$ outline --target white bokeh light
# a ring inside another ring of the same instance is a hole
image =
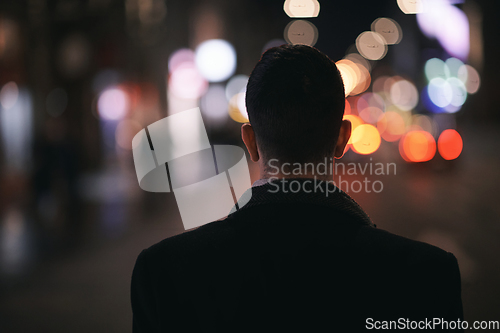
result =
[[[0,93],[0,102],[1,106],[5,109],[9,109],[13,107],[16,103],[18,99],[19,94],[19,90],[17,84],[12,81],[7,83],[1,88]]]
[[[177,97],[183,99],[198,99],[205,93],[208,87],[208,83],[202,75],[196,65],[191,62],[183,62],[175,68],[170,75],[168,83],[169,91],[173,93]]]
[[[198,46],[195,52],[195,61],[199,71],[204,78],[211,82],[220,82],[225,80],[234,74],[236,67],[236,53],[234,47],[227,41],[219,39],[212,39],[214,40],[209,40],[202,43]]]
[[[365,58],[371,60],[379,60],[383,58],[387,53],[387,49],[386,40],[379,34],[375,32],[371,31],[365,31],[358,36],[356,40],[356,46],[359,53]]]
[[[248,82],[249,77],[246,75],[236,75],[230,79],[226,85],[225,91],[226,97],[228,101],[235,95],[241,92],[242,92],[246,91],[246,87]]]
[[[431,101],[437,106],[443,108],[447,106],[451,103],[453,96],[453,91],[452,87],[448,81],[444,79],[440,78],[435,78],[430,81],[428,88],[428,94]]]
[[[455,107],[461,107],[465,102],[467,98],[467,91],[465,86],[463,82],[458,79],[453,77],[454,78],[449,78],[447,81],[450,85],[452,89],[452,98],[450,104]]]
[[[467,16],[462,10],[445,0],[429,0],[424,2],[424,11],[417,13],[417,22],[422,32],[429,38],[436,38],[447,52],[451,55],[465,61],[468,56],[470,48],[470,43],[469,22]]]
[[[217,122],[221,122],[225,121],[228,117],[228,101],[226,98],[226,90],[223,85],[218,84],[214,84],[209,87],[205,95],[201,99],[200,103],[202,113],[211,119]]]
[[[111,88],[104,91],[100,96],[98,100],[98,108],[99,114],[103,119],[110,120],[118,120],[124,117],[128,110],[129,104],[129,99],[126,93],[122,90],[118,88]]]
[[[393,103],[400,109],[404,111],[409,111],[415,108],[418,103],[418,90],[412,82],[405,80],[399,80],[392,85],[390,91],[390,96]]]

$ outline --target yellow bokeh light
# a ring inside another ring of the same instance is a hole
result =
[[[349,120],[351,123],[351,130],[353,133],[355,129],[359,126],[363,124],[363,122],[360,117],[356,116],[357,115],[347,114],[349,115],[344,115],[343,119],[345,120]],[[348,142],[348,144],[351,144],[352,142],[352,134]]]
[[[368,124],[362,124],[357,127],[352,133],[352,148],[356,153],[364,155],[370,154],[374,152],[379,148],[381,141],[380,133],[375,126]]]
[[[353,67],[357,67],[351,60],[342,59],[336,63],[338,69],[341,75],[342,79],[344,83],[345,95],[348,96],[356,86],[358,81],[357,74]]]
[[[345,58],[335,62],[341,74],[344,83],[345,91],[346,96],[351,95],[356,95],[361,93],[367,90],[371,82],[371,76],[367,68],[361,64]]]
[[[360,94],[367,90],[369,88],[371,81],[371,76],[367,68],[362,65],[358,63],[352,63],[357,67],[358,71],[358,77],[357,84],[351,92],[351,95],[355,95]]]
[[[246,113],[246,108],[244,111],[243,109],[244,105],[242,105],[242,101],[244,101],[244,93],[240,93],[235,95],[230,99],[228,108],[229,116],[235,121],[241,123],[245,123],[249,121],[248,117]]]

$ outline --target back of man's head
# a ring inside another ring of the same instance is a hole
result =
[[[341,126],[345,103],[345,98],[343,82],[336,66],[330,58],[315,48],[304,45],[283,45],[266,50],[255,67],[249,79],[246,94],[246,105],[250,122],[253,128],[258,146],[264,160],[277,159],[281,162],[316,162],[332,156]]]

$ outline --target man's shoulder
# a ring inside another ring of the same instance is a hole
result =
[[[225,218],[209,223],[200,227],[165,239],[151,246],[145,251],[151,256],[161,256],[164,260],[169,257],[203,256],[220,249],[227,249],[233,247],[237,247],[239,242],[248,237],[248,233],[258,237],[265,235],[268,231],[256,220],[255,226],[251,226],[252,222],[246,223],[247,227],[242,228],[241,215],[233,214]],[[392,233],[382,229],[363,225],[356,229],[354,237],[349,245],[353,252],[357,251],[377,261],[395,261],[408,262],[416,266],[423,265],[427,266],[432,263],[440,264],[444,261],[456,260],[452,254],[436,246]],[[304,231],[305,238],[308,231]]]
[[[151,257],[162,256],[164,260],[166,257],[185,256],[191,253],[196,254],[194,253],[202,254],[202,251],[211,248],[223,239],[231,229],[226,216],[225,218],[214,221],[204,225],[178,234],[164,239],[146,249],[144,253]]]
[[[405,237],[380,228],[371,228],[367,227],[360,229],[358,236],[358,242],[365,242],[375,247],[379,247],[385,250],[389,250],[396,249],[404,251],[415,251],[423,253],[429,253],[433,255],[445,255],[447,252],[440,248],[431,244]]]
[[[414,272],[419,275],[432,270],[438,272],[451,271],[455,271],[458,266],[455,256],[451,253],[434,245],[412,239],[392,233],[382,229],[374,228],[361,228],[357,237],[357,242],[361,248],[370,252],[370,257],[377,263],[384,262],[391,264],[396,264],[401,267]]]

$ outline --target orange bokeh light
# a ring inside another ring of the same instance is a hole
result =
[[[446,160],[452,160],[457,158],[461,154],[463,147],[463,141],[459,133],[455,130],[451,129],[447,129],[441,133],[438,139],[438,149],[441,156]]]
[[[429,132],[416,130],[418,131],[409,131],[401,140],[399,144],[399,150],[401,155],[405,161],[410,162],[425,162],[431,160],[434,156],[436,152],[436,143],[433,136]]]
[[[351,113],[351,107],[349,102],[346,98],[345,103],[344,115],[352,114]]]

